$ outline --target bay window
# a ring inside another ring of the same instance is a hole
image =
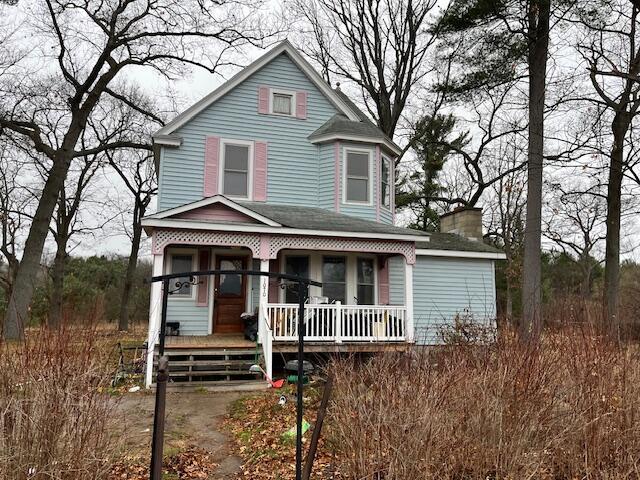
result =
[[[381,197],[380,202],[383,207],[391,209],[391,198],[392,178],[391,174],[392,170],[392,166],[391,159],[382,156],[381,173],[381,191],[380,189]]]
[[[375,284],[374,261],[372,258],[357,258],[357,303],[363,305],[373,305],[375,302]]]
[[[328,297],[330,303],[339,301],[346,304],[346,257],[336,256],[324,256],[322,263],[322,270],[323,296]]]

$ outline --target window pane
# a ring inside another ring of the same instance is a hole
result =
[[[323,282],[345,282],[346,274],[346,259],[343,257],[323,257]]]
[[[224,194],[236,196],[240,196],[247,197],[247,191],[248,177],[247,173],[233,172],[225,171],[224,178],[224,185],[223,190]]]
[[[391,172],[391,167],[390,160],[383,158],[382,162],[381,177],[381,197],[382,205],[386,207],[390,207],[390,194]]]
[[[357,262],[357,275],[359,284],[374,284],[374,268],[373,259],[363,258],[359,258]]]
[[[192,255],[172,255],[171,260],[171,273],[175,273],[188,272],[192,271],[192,262],[193,258]],[[191,295],[191,286],[189,277],[181,277],[173,280],[173,284],[171,290],[178,295]],[[183,283],[179,290],[174,290],[177,283]]]
[[[273,112],[275,113],[286,114],[290,115],[291,113],[292,96],[284,94],[277,94],[277,93],[273,95]]]
[[[337,301],[345,303],[346,297],[346,259],[343,257],[323,257],[323,296],[328,297],[330,302]]]
[[[220,277],[218,294],[223,295],[238,296],[242,296],[242,276],[233,274],[221,274]],[[220,264],[220,270],[241,270],[243,266],[242,260],[221,259]]]
[[[226,144],[225,147],[225,155],[224,162],[225,170],[233,170],[248,171],[249,146],[245,146]]]
[[[347,176],[355,176],[368,178],[369,174],[369,154],[364,153],[347,152]]]
[[[357,299],[359,305],[374,305],[374,285],[358,285],[357,292]]]
[[[308,278],[309,272],[309,257],[305,256],[287,256],[285,260],[285,273],[289,274],[302,276]],[[285,303],[298,303],[298,299],[297,284],[291,282],[287,282],[287,287],[285,291]]]
[[[353,179],[349,178],[347,181],[347,201],[356,201],[367,202],[369,199],[368,192],[369,194],[368,182],[367,180],[359,179]]]
[[[323,296],[328,297],[329,303],[339,301],[344,304],[346,303],[345,299],[346,295],[346,288],[345,284],[337,283],[329,283],[323,282]]]

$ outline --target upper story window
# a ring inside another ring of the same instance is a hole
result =
[[[344,197],[346,203],[360,203],[371,204],[371,152],[367,150],[353,149],[346,149],[344,157],[345,159],[345,180],[344,185],[345,193]]]
[[[252,177],[253,147],[252,142],[248,142],[232,140],[223,140],[221,151],[221,169],[222,175],[220,175],[221,185],[220,191],[227,196],[237,198],[250,198]]]
[[[391,198],[392,178],[391,174],[392,170],[392,166],[391,159],[383,156],[381,162],[382,160],[381,169],[381,206],[391,209]]]
[[[275,89],[271,89],[270,93],[270,113],[280,115],[291,116],[295,116],[295,100],[296,96],[295,92]]]

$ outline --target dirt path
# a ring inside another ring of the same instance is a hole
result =
[[[236,474],[240,471],[241,459],[230,453],[230,438],[220,428],[231,402],[248,394],[241,392],[235,393],[170,393],[167,397],[167,411],[165,431],[165,454],[191,446],[197,446],[211,452],[213,461],[219,464],[212,479],[218,480],[235,478]],[[127,394],[121,400],[117,409],[122,414],[126,431],[124,440],[127,451],[133,453],[149,449],[153,425],[154,395],[146,393]]]

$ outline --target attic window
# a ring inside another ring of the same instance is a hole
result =
[[[369,150],[353,149],[345,149],[344,175],[345,179],[344,186],[345,190],[344,195],[344,199],[345,203],[371,204],[371,153]]]
[[[279,115],[294,116],[294,105],[295,93],[293,92],[277,90],[271,89],[271,97],[270,101],[271,111],[270,113]]]

